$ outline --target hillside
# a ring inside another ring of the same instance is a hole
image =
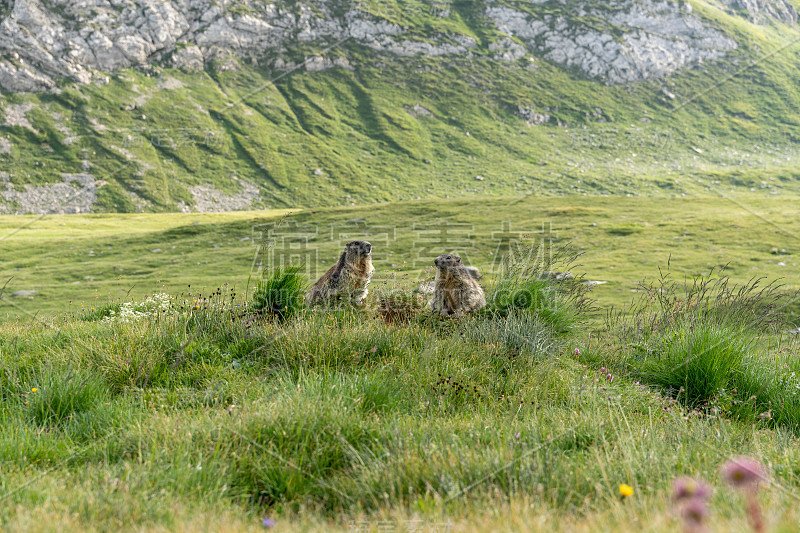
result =
[[[173,2],[89,0],[5,0],[0,3],[0,159],[0,213],[182,211],[204,211],[346,205],[421,198],[528,195],[719,195],[733,190],[773,196],[800,191],[796,165],[800,105],[796,11],[791,2],[741,1],[539,1],[398,2],[394,1],[282,2],[187,0]]]

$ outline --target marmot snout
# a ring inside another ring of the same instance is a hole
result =
[[[362,304],[368,293],[368,288],[374,269],[371,259],[372,244],[366,241],[357,240],[348,243],[341,255],[338,262],[327,271],[311,288],[305,298],[306,303],[310,305],[318,302],[329,301],[344,297],[358,305]]]

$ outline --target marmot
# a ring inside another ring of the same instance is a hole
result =
[[[371,258],[371,251],[372,245],[366,241],[352,241],[347,244],[337,263],[333,266],[314,284],[306,295],[305,300],[306,304],[310,305],[324,301],[330,301],[344,297],[358,305],[363,303],[368,293],[368,288],[374,269]]]
[[[435,281],[434,296],[430,303],[430,307],[433,312],[438,313],[442,316],[463,315],[483,308],[486,304],[484,293],[480,285],[470,274],[458,255],[444,254],[437,257],[434,261],[437,270]]]

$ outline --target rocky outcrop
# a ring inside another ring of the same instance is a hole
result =
[[[534,109],[521,106],[517,106],[513,111],[516,116],[525,120],[532,125],[540,125],[549,122],[551,118],[549,114],[540,112]]]
[[[96,200],[96,190],[102,183],[96,182],[95,178],[88,174],[62,174],[63,183],[39,186],[25,185],[22,190],[17,190],[9,180],[0,176],[0,181],[4,182],[5,188],[0,194],[5,203],[0,202],[0,212],[15,214],[63,214],[90,213]]]
[[[495,22],[498,30],[522,40],[533,51],[549,60],[567,67],[578,69],[588,77],[601,79],[610,84],[622,84],[666,76],[684,67],[696,64],[705,60],[722,58],[727,51],[737,48],[735,42],[724,34],[706,25],[692,14],[690,5],[651,0],[639,1],[627,0],[616,4],[613,10],[599,10],[594,2],[572,2],[562,15],[527,13],[503,6],[489,6],[485,14]],[[602,23],[584,24],[583,20],[602,21]]]
[[[9,91],[40,91],[53,88],[59,78],[68,77],[87,84],[99,73],[159,61],[178,68],[200,70],[213,63],[217,69],[228,70],[236,67],[236,57],[256,58],[272,64],[293,45],[299,43],[318,43],[322,49],[351,40],[378,50],[402,56],[422,54],[434,56],[463,53],[476,44],[473,38],[459,35],[441,35],[432,41],[401,38],[405,30],[392,23],[354,7],[343,14],[334,15],[326,3],[287,5],[246,0],[228,2],[224,9],[215,0],[47,0],[7,0],[13,4],[0,24],[0,88]],[[340,62],[319,58],[309,58],[309,68],[341,66]],[[281,60],[280,65],[292,68],[297,65]]]
[[[798,17],[797,11],[791,3],[787,0],[721,0],[723,4],[727,6],[731,12],[746,16],[752,22],[759,24],[765,24],[776,21],[792,25],[796,24]]]
[[[300,64],[312,70],[337,66],[350,67],[346,57],[311,57],[306,61],[286,61],[287,50],[312,43],[321,53],[353,43],[398,56],[446,56],[474,54],[478,44],[470,35],[435,33],[402,26],[378,11],[369,11],[357,0],[333,3],[320,0],[298,3],[237,0],[222,3],[214,0],[0,0],[0,89],[7,91],[39,91],[53,89],[59,79],[67,77],[86,84],[114,69],[158,63],[191,71],[212,66],[221,70],[235,69],[239,57],[280,68],[295,68]],[[529,2],[527,13],[486,1],[485,14],[503,35],[492,39],[483,53],[497,61],[516,61],[531,52],[611,83],[625,83],[662,76],[704,60],[718,58],[736,46],[732,40],[701,22],[685,3],[623,0],[600,9],[595,2],[548,3],[548,11],[536,14],[537,1]],[[725,0],[755,13],[774,13],[797,17],[786,0]],[[444,7],[428,14],[438,17],[454,16],[448,2],[440,2]]]
[[[194,186],[189,189],[194,199],[194,208],[184,205],[179,206],[183,212],[222,212],[251,209],[254,202],[258,200],[260,193],[258,187],[251,183],[241,180],[235,180],[242,188],[241,192],[230,195],[216,189],[213,185],[207,184]]]

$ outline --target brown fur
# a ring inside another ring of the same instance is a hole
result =
[[[481,287],[464,266],[460,257],[452,254],[444,254],[439,256],[434,260],[437,270],[435,281],[434,296],[430,303],[431,310],[443,316],[461,316],[482,308],[486,305],[485,297]]]
[[[368,288],[374,269],[371,259],[371,244],[366,241],[353,241],[347,244],[337,263],[330,268],[311,288],[305,298],[305,302],[310,305],[322,302],[330,302],[345,297],[357,305],[362,305],[368,293]]]

